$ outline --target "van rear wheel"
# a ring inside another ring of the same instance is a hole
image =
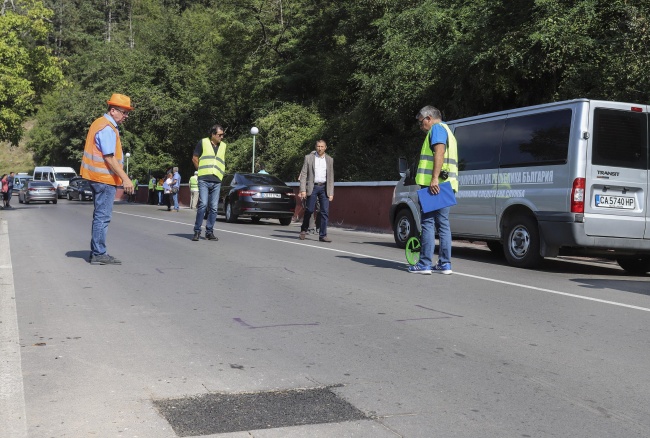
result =
[[[417,226],[415,223],[412,213],[407,209],[402,209],[397,214],[394,223],[394,240],[398,247],[404,249],[409,239],[417,235]]]
[[[516,267],[525,268],[531,268],[536,266],[544,259],[540,254],[540,237],[536,220],[529,216],[516,216],[509,221],[506,227],[506,240],[504,246],[504,254],[509,264]]]
[[[621,257],[616,260],[620,267],[630,274],[637,275],[641,275],[645,274],[650,271],[650,256],[630,256],[628,257]]]

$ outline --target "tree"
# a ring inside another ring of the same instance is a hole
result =
[[[64,81],[61,64],[46,44],[51,28],[49,21],[54,13],[43,6],[42,2],[34,0],[4,0],[0,15],[0,141],[8,141],[16,146],[23,135],[22,124],[33,111],[42,94]]]

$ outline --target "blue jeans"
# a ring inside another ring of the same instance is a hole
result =
[[[178,192],[176,193],[174,193],[171,195],[173,199],[174,208],[175,210],[179,210],[178,199]]]
[[[112,217],[113,205],[117,189],[116,186],[91,181],[90,183],[93,194],[94,210],[93,214],[91,242],[91,256],[103,255],[107,252],[106,243],[106,238],[108,227]]]
[[[319,237],[321,238],[327,236],[327,228],[329,204],[329,199],[326,193],[326,185],[314,185],[312,194],[308,196],[307,201],[306,210],[303,218],[303,222],[301,227],[301,231],[307,231],[309,227],[309,220],[315,210],[316,200],[318,199],[320,206],[320,226]]]
[[[435,234],[437,230],[439,241],[439,247],[438,258],[440,264],[451,263],[451,245],[452,241],[449,217],[450,207],[446,207],[438,210],[427,213],[421,213],[421,226],[422,230],[421,243],[420,262],[426,266],[433,266],[432,262],[435,245]]]
[[[206,208],[209,208],[206,225],[206,234],[213,233],[214,224],[216,220],[221,183],[211,182],[213,181],[198,180],[199,198],[195,223],[194,228],[194,232],[200,232],[202,224],[204,219]]]

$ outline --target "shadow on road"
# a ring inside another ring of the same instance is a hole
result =
[[[371,241],[370,242],[366,241],[350,241],[349,243],[353,244],[362,245],[370,245],[388,248],[396,248],[395,244],[391,242]]]
[[[398,263],[390,261],[367,257],[360,257],[340,255],[336,257],[343,259],[347,259],[351,261],[363,264],[373,267],[398,270],[404,272],[406,269],[406,262],[402,263]]]
[[[584,257],[574,257],[563,256],[556,258],[547,258],[537,267],[533,270],[549,273],[578,274],[596,276],[630,276],[626,272],[621,269],[615,261],[604,259]],[[475,261],[489,263],[501,266],[509,266],[504,257],[493,253],[487,247],[480,244],[471,244],[467,243],[462,246],[454,246],[452,252],[452,258],[458,258]]]
[[[69,251],[65,253],[66,257],[71,258],[77,258],[82,259],[87,262],[89,258],[90,254],[90,250],[84,250],[82,251]]]
[[[645,281],[631,280],[621,280],[599,279],[572,279],[572,281],[588,289],[609,289],[640,294],[650,296],[649,282]]]

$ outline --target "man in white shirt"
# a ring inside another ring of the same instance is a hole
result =
[[[300,176],[300,184],[299,199],[307,199],[305,212],[300,234],[300,239],[305,240],[309,226],[309,220],[315,209],[316,199],[318,199],[320,204],[320,224],[319,241],[324,242],[331,242],[331,240],[327,235],[327,226],[329,207],[329,202],[333,201],[334,189],[334,181],[333,158],[325,153],[327,146],[325,140],[318,140],[315,145],[316,153],[311,153],[305,156],[302,170]]]

